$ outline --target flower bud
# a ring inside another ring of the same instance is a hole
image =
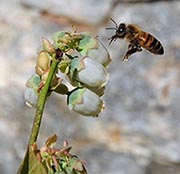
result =
[[[99,96],[90,90],[86,88],[76,88],[76,89],[72,91],[68,97],[68,107],[76,112],[77,112],[83,115],[88,116],[94,116],[92,117],[98,116],[98,115],[104,108],[104,103]]]
[[[55,50],[53,46],[49,40],[45,38],[43,38],[42,41],[43,47],[47,52],[51,54],[55,52]]]
[[[85,59],[81,59],[77,58],[73,59],[72,63],[71,64],[70,71],[73,71],[73,76],[72,76],[75,80],[84,84],[91,87],[101,87],[105,85],[108,79],[108,74],[105,68],[98,62],[88,57],[83,58]]]
[[[36,72],[37,74],[41,76],[45,70],[46,71],[50,66],[50,58],[47,52],[45,51],[41,51],[38,55],[37,59]]]
[[[111,59],[110,55],[108,51],[101,41],[98,39],[97,38],[98,44],[98,48],[92,49],[89,50],[87,55],[92,58],[96,60],[98,62],[104,66],[106,66],[110,64],[111,60]]]

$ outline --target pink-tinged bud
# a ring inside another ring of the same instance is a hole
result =
[[[38,75],[42,75],[44,73],[41,73],[47,71],[47,70],[50,66],[50,58],[47,52],[45,51],[41,51],[38,55],[37,59],[36,72]]]
[[[51,54],[56,52],[55,51],[55,50],[52,44],[48,39],[44,38],[43,37],[42,42],[43,48],[49,53]]]
[[[68,107],[76,112],[77,112],[83,115],[87,116],[91,116],[95,117],[99,115],[102,111],[104,108],[104,103],[99,96],[90,90],[86,88],[78,88],[74,90],[73,90],[68,97]]]

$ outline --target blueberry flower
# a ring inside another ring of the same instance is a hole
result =
[[[99,115],[104,108],[104,103],[99,96],[90,90],[86,88],[77,88],[71,92],[68,97],[67,104],[68,102],[68,107],[72,110],[86,116],[91,116],[95,117]]]

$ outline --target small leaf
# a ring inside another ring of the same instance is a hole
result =
[[[38,160],[35,154],[36,153],[32,151],[31,148],[29,148],[26,153],[26,155],[23,161],[23,162],[20,167],[18,171],[18,174],[48,174],[46,167]]]
[[[43,174],[47,174],[47,172],[45,168],[41,162],[39,161],[38,160],[35,154],[31,149],[29,152],[29,170],[28,174],[38,174],[42,173]]]
[[[97,48],[98,46],[97,40],[93,37],[87,34],[84,34],[84,37],[80,40],[79,44],[79,48],[80,52],[83,56],[87,55],[88,51],[91,49]]]
[[[55,144],[57,140],[57,138],[58,138],[56,134],[55,134],[51,137],[50,137],[47,139],[45,144],[47,145],[45,146],[49,148],[50,146],[52,148]]]

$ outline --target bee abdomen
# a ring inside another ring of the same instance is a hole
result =
[[[158,41],[155,37],[148,33],[146,33],[147,37],[146,36],[146,40],[144,44],[144,48],[145,48],[152,53],[157,54],[164,54],[164,50],[162,45],[159,40]]]
[[[149,33],[147,32],[141,31],[140,35],[139,36],[140,41],[140,45],[152,53],[157,54],[163,54],[164,52],[163,46],[162,45],[159,40],[158,40],[153,36]]]

